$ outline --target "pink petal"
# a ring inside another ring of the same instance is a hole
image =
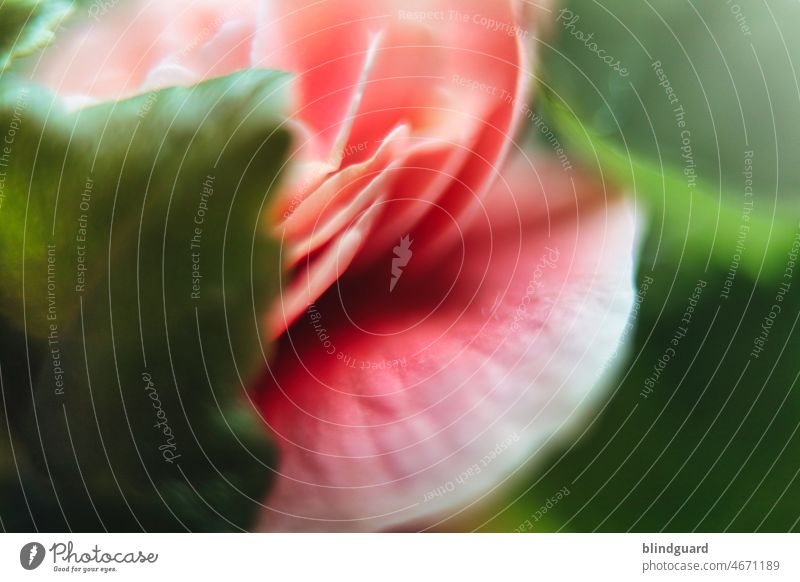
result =
[[[632,302],[634,219],[625,201],[605,198],[597,184],[566,172],[555,162],[531,163],[521,155],[491,192],[474,223],[453,248],[432,246],[440,232],[410,229],[412,257],[390,293],[393,254],[389,251],[370,270],[345,276],[284,335],[278,353],[260,391],[262,413],[282,452],[279,474],[262,513],[260,527],[265,530],[377,530],[430,523],[493,490],[589,410],[603,366],[616,349]],[[558,200],[553,214],[532,210],[546,199]]]
[[[203,79],[229,73],[249,66],[256,21],[257,1],[229,2],[222,0],[173,0],[169,1],[143,0],[138,2],[120,2],[104,12],[88,12],[97,21],[87,20],[71,35],[59,36],[58,44],[50,49],[42,69],[36,73],[37,79],[61,95],[76,102],[118,99],[165,86],[193,84]]]
[[[277,232],[287,246],[290,268],[306,262],[290,276],[281,306],[271,314],[267,322],[274,337],[283,332],[303,310],[349,269],[366,267],[392,247],[401,234],[420,222],[438,223],[437,213],[449,215],[459,224],[467,224],[495,176],[518,126],[526,98],[525,86],[530,81],[516,1],[480,2],[476,0],[460,1],[316,1],[290,2],[283,0],[270,3],[262,16],[256,47],[257,63],[277,65],[296,72],[299,97],[294,120],[304,128],[300,162],[328,170],[329,176],[308,181],[304,171],[290,182],[276,208],[276,215],[284,218]],[[358,239],[349,237],[344,254],[336,240],[357,219],[363,230]],[[358,216],[369,207],[371,213],[368,230]],[[421,11],[435,17],[423,20],[407,16]],[[400,128],[405,132],[399,145],[394,142]]]

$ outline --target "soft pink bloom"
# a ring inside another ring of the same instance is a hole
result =
[[[267,530],[371,530],[429,525],[497,490],[558,435],[590,412],[599,380],[620,340],[632,299],[633,218],[626,204],[577,171],[567,170],[546,151],[523,151],[513,138],[533,117],[527,106],[534,65],[529,55],[546,9],[534,13],[517,0],[188,0],[124,3],[54,49],[41,78],[77,106],[176,84],[189,84],[251,66],[293,71],[294,112],[290,122],[297,139],[291,170],[269,220],[282,242],[286,264],[283,296],[265,318],[265,329],[278,340],[278,351],[254,395],[282,454],[275,485],[266,498],[258,527]]]

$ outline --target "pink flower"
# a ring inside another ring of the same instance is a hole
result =
[[[47,61],[42,79],[76,106],[225,74],[247,67],[277,68],[294,72],[292,125],[297,145],[289,175],[269,220],[283,246],[286,266],[283,295],[265,319],[265,327],[278,342],[277,354],[253,394],[282,455],[276,480],[264,503],[258,526],[265,530],[370,530],[426,526],[477,503],[506,484],[559,435],[590,412],[601,377],[620,340],[632,299],[633,219],[625,203],[544,150],[525,150],[513,140],[523,126],[539,130],[539,120],[526,105],[534,67],[528,53],[546,10],[534,14],[516,0],[280,0],[139,2],[122,4],[77,33]]]

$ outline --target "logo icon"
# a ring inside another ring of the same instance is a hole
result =
[[[414,241],[409,239],[409,235],[406,235],[400,239],[399,245],[395,246],[393,250],[395,256],[392,260],[392,267],[391,272],[392,276],[390,282],[389,291],[392,292],[403,273],[403,269],[407,266],[413,254],[411,250],[411,245]]]
[[[33,570],[40,566],[45,557],[45,549],[43,545],[37,542],[30,542],[23,546],[20,552],[20,562],[23,568],[27,570]]]

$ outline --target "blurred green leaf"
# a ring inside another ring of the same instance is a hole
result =
[[[270,347],[259,331],[263,314],[278,290],[279,248],[265,230],[264,209],[284,162],[289,136],[278,127],[284,118],[286,75],[267,71],[248,71],[185,88],[172,88],[67,114],[52,96],[32,87],[16,87],[0,99],[0,127],[16,127],[11,145],[4,149],[0,240],[0,310],[10,328],[23,331],[27,345],[44,352],[22,375],[10,375],[8,358],[3,360],[5,389],[15,446],[23,446],[33,468],[23,485],[39,488],[36,503],[49,502],[47,529],[190,530],[234,530],[250,527],[268,486],[274,461],[265,430],[249,400],[247,389],[263,368]]]
[[[698,3],[685,0],[654,0],[633,4],[624,0],[570,0],[557,13],[552,46],[543,48],[542,84],[546,91],[545,116],[584,163],[629,187],[664,220],[657,226],[663,233],[681,238],[676,242],[709,249],[708,256],[693,255],[697,262],[727,264],[736,252],[744,222],[749,224],[743,268],[755,276],[780,276],[781,250],[791,238],[796,217],[800,216],[800,166],[794,162],[800,148],[800,87],[794,62],[800,54],[800,45],[792,27],[800,18],[800,4],[786,0],[756,5],[732,2]],[[693,218],[686,231],[674,233],[690,212]],[[751,220],[744,218],[746,201],[752,202]]]
[[[797,231],[789,211],[775,220],[756,211],[756,193],[740,189],[738,206],[732,203],[733,191],[726,194],[731,200],[720,200],[718,190],[698,176],[687,182],[687,176],[677,168],[617,146],[614,141],[598,136],[550,93],[544,91],[539,102],[540,111],[557,126],[571,157],[581,159],[583,169],[592,169],[604,180],[620,185],[642,203],[644,211],[660,218],[653,225],[662,246],[685,250],[682,260],[705,270],[713,260],[719,267],[735,263],[737,267],[760,279],[775,279],[782,274],[782,253]]]
[[[3,0],[0,4],[0,72],[6,68],[15,57],[27,55],[53,41],[54,31],[70,13],[72,9],[71,3],[65,0]]]

